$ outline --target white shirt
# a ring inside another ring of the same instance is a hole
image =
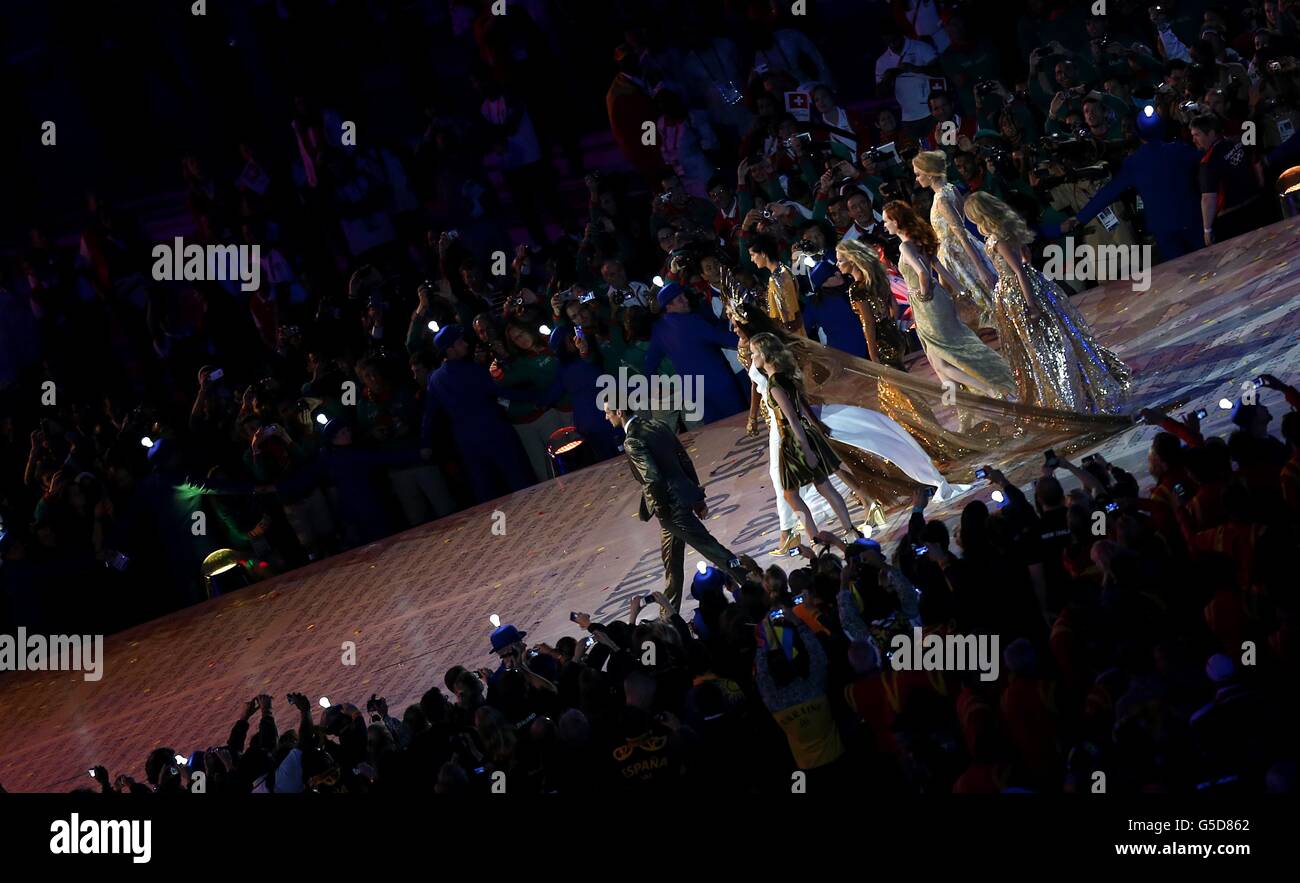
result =
[[[895,97],[902,111],[902,120],[908,122],[923,119],[929,115],[928,100],[932,76],[920,73],[900,73],[895,80]],[[878,60],[876,66],[876,83],[882,82],[887,72],[905,63],[920,67],[937,60],[938,54],[929,44],[905,37],[902,53],[896,53],[888,46]]]

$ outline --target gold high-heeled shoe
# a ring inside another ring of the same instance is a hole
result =
[[[797,531],[792,530],[788,531],[783,531],[781,543],[770,554],[776,556],[784,556],[789,554],[790,550],[797,547],[801,541],[801,534]]]

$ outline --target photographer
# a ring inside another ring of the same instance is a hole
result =
[[[901,118],[907,129],[916,137],[921,137],[931,129],[933,122],[929,115],[928,99],[931,80],[942,75],[937,52],[930,44],[897,33],[890,36],[885,50],[878,59],[875,66],[876,93],[881,97],[893,97],[901,109]]]
[[[1040,200],[1067,217],[1077,215],[1110,179],[1108,170],[1096,161],[1099,157],[1093,140],[1070,139],[1066,142],[1053,142],[1053,149],[1047,152],[1030,173],[1030,179]],[[1098,213],[1098,221],[1084,227],[1082,239],[1085,244],[1094,248],[1111,245],[1130,245],[1137,241],[1124,200],[1116,200]],[[1084,107],[1100,107],[1100,102],[1092,102]]]
[[[1150,104],[1141,112],[1148,118],[1138,128],[1143,144],[1125,160],[1110,180],[1083,207],[1073,219],[1062,224],[1061,230],[1068,233],[1078,224],[1087,224],[1130,189],[1136,189],[1144,204],[1146,230],[1155,237],[1162,260],[1171,260],[1202,247],[1203,239],[1197,232],[1196,223],[1200,215],[1195,182],[1199,167],[1199,157],[1194,147],[1178,141],[1163,141],[1163,127]]]
[[[1258,148],[1267,151],[1291,140],[1300,126],[1300,76],[1295,57],[1270,45],[1256,53],[1259,78],[1250,95],[1252,114],[1258,128]]]
[[[664,175],[660,180],[661,191],[654,201],[650,221],[651,230],[656,233],[663,227],[670,226],[680,230],[686,228],[711,228],[716,209],[708,200],[690,193],[678,173]]]

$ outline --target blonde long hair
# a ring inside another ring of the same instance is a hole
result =
[[[918,153],[913,159],[912,164],[914,171],[920,174],[943,182],[947,182],[948,160],[947,156],[942,150],[936,150]]]
[[[888,295],[890,291],[887,273],[873,248],[859,240],[843,240],[836,246],[836,255],[838,259],[855,267],[864,274],[871,290],[878,295],[882,293]]]
[[[803,375],[792,352],[779,337],[773,334],[765,332],[750,337],[750,344],[758,349],[768,367],[768,377],[779,372],[791,377],[802,387]]]
[[[1026,224],[1023,219],[1013,208],[997,197],[981,191],[977,191],[967,196],[964,205],[964,212],[968,219],[977,225],[984,236],[994,235],[1000,241],[1014,247],[1025,247],[1034,240],[1035,234]]]

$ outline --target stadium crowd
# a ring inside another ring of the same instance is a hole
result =
[[[179,756],[174,746],[157,747],[144,762],[145,779],[93,770],[102,792],[184,792],[202,771],[207,792],[529,793],[834,792],[869,781],[877,793],[1097,792],[1295,792],[1296,786],[1297,583],[1294,578],[1300,498],[1300,392],[1267,375],[1257,404],[1238,406],[1230,438],[1204,437],[1194,415],[1182,422],[1149,412],[1143,418],[1160,426],[1147,457],[1154,488],[1143,494],[1138,477],[1093,456],[1080,465],[1052,457],[1028,495],[992,466],[984,469],[1002,504],[971,500],[954,530],[925,516],[928,496],[918,491],[906,533],[891,552],[866,538],[849,545],[824,533],[796,570],[744,561],[751,575],[740,585],[712,567],[700,567],[689,590],[696,604],[687,622],[661,593],[630,598],[627,616],[600,623],[575,610],[573,635],[534,645],[512,624],[495,629],[481,659],[465,660],[395,718],[382,697],[314,710],[308,696],[289,694],[291,726],[277,720],[271,695],[247,701],[225,741]],[[993,640],[1000,662],[984,672],[919,670],[890,660],[917,628],[930,635]],[[1276,439],[1265,398],[1279,393],[1291,404]],[[1062,474],[1077,478],[1079,486],[1065,492]]]

